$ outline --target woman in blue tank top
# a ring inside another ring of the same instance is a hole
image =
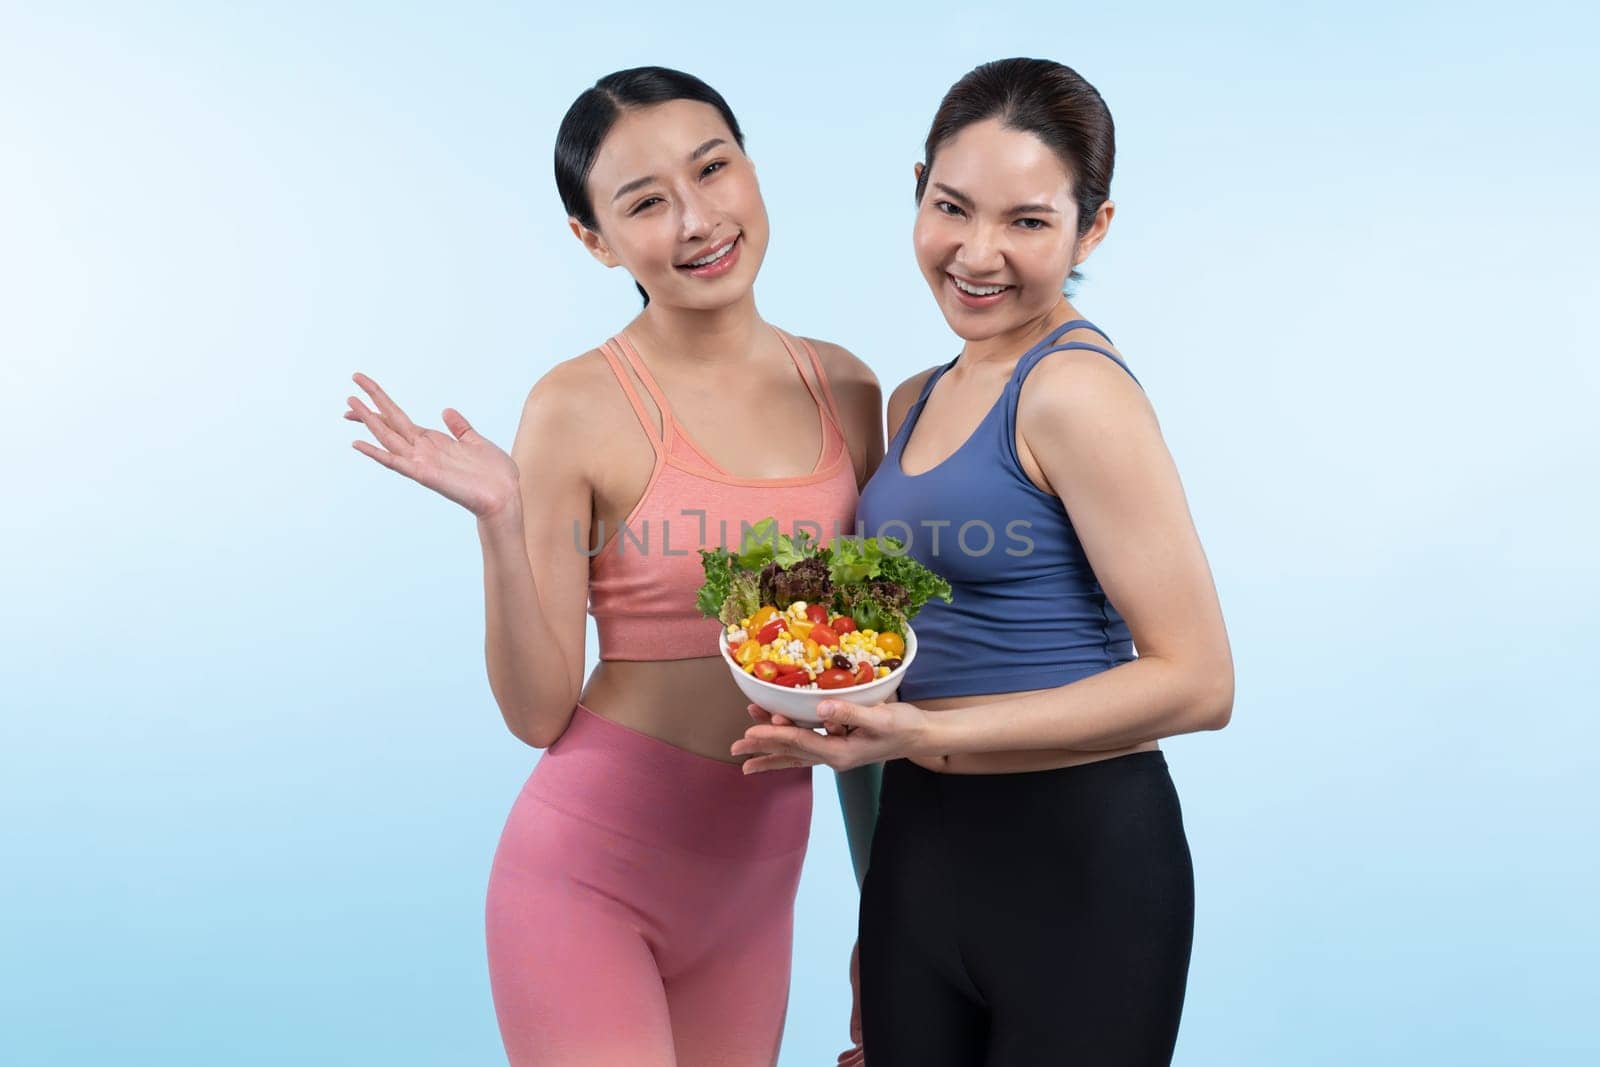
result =
[[[902,539],[910,554],[951,581],[953,601],[929,601],[914,622],[920,648],[894,703],[868,708],[832,700],[826,736],[751,708],[761,723],[734,745],[748,772],[826,762],[838,771],[857,870],[866,856],[859,930],[859,1031],[873,1067],[1033,1067],[1044,1064],[1137,1065],[1169,1063],[1176,1043],[1193,937],[1194,875],[1179,803],[1158,739],[1227,725],[1234,697],[1231,653],[1211,575],[1174,465],[1142,386],[1101,331],[1082,318],[1062,292],[1112,221],[1113,120],[1098,92],[1071,69],[1046,60],[1012,59],[979,66],[946,93],[917,166],[915,252],[941,311],[964,343],[958,357],[907,380],[890,398],[888,453],[860,496],[858,530]]]

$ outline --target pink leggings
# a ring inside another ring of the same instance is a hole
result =
[[[807,842],[812,804],[811,770],[803,767],[746,776],[737,764],[700,756],[600,716],[579,703],[567,730],[539,759],[509,814],[494,858],[486,900],[487,949],[493,1000],[504,1044],[512,1067],[770,1067],[776,1062],[789,996],[794,903]]]

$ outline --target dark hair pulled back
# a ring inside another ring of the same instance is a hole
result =
[[[925,143],[924,167],[915,190],[916,203],[921,204],[938,149],[966,127],[985,120],[998,119],[1007,127],[1032,133],[1058,154],[1071,176],[1077,212],[1077,237],[1086,233],[1101,205],[1108,199],[1115,157],[1114,125],[1110,112],[1098,91],[1073,69],[1051,60],[1012,57],[986,63],[966,74],[947,91],[936,113]],[[1081,280],[1079,272],[1073,269],[1068,281]]]
[[[742,151],[744,144],[742,131],[728,104],[718,92],[693,75],[656,65],[621,70],[604,76],[578,96],[567,111],[559,127],[554,154],[556,184],[565,210],[585,227],[599,233],[587,181],[602,144],[620,115],[626,110],[682,99],[709,104],[718,110]],[[650,296],[636,281],[636,286],[647,305]]]

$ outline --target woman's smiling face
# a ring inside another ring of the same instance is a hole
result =
[[[1088,255],[1105,231],[1100,221],[1079,241],[1072,175],[1059,155],[1034,134],[1005,126],[999,119],[987,119],[965,127],[938,147],[914,224],[914,243],[918,263],[952,329],[965,340],[976,341],[998,336],[1046,315],[1062,299],[1063,287],[1073,267]]]
[[[608,266],[622,266],[645,288],[653,302],[703,311],[725,306],[749,294],[768,242],[768,221],[753,166],[718,111],[710,105],[690,100],[674,100],[622,112],[606,135],[586,182],[599,231],[592,231],[571,219],[572,229],[596,258]]]

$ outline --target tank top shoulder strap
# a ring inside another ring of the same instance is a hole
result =
[[[1020,468],[1020,461],[1016,458],[1014,439],[1018,401],[1022,383],[1041,358],[1054,352],[1077,349],[1093,350],[1113,360],[1138,383],[1138,379],[1121,359],[1106,348],[1085,342],[1058,342],[1060,338],[1078,328],[1089,328],[1111,343],[1109,337],[1095,325],[1085,320],[1078,319],[1062,324],[1018,361],[997,405],[1002,409],[1002,446]],[[960,359],[959,355],[937,367],[926,377],[916,400],[903,418],[890,447],[895,448],[903,447],[904,440],[920,416],[920,412],[937,381]]]
[[[816,350],[807,339],[794,337],[782,329],[772,327],[795,362],[796,368],[814,401],[838,433],[843,434],[843,423],[831,387]],[[821,391],[821,396],[811,384],[810,376],[806,374],[799,352],[802,347],[805,352]]]
[[[933,367],[924,380],[916,399],[908,409],[902,421],[902,428],[913,422],[928,398],[937,382],[959,359],[959,355],[944,364]]]
[[[1045,356],[1058,351],[1079,350],[1095,351],[1109,358],[1130,375],[1142,390],[1142,385],[1123,361],[1107,348],[1086,342],[1058,342],[1059,338],[1077,328],[1086,327],[1095,331],[1110,344],[1110,338],[1097,327],[1085,320],[1073,320],[1054,331],[1038,348],[1028,353],[1019,363],[1006,387],[1000,426],[1001,448],[1013,467],[1013,472],[1031,486],[1023,467],[1016,446],[1016,427],[1021,387],[1029,372]]]
[[[654,447],[662,451],[669,443],[671,435],[671,418],[663,396],[641,363],[620,336],[609,338],[600,349],[635,413],[646,435]],[[633,384],[631,375],[623,365],[624,361],[633,369],[650,394],[661,420],[660,428],[645,406]]]
[[[946,363],[936,366],[924,381],[917,399],[910,410],[920,408],[926,401],[936,383],[954,364],[959,359],[959,355]]]
[[[1089,350],[1104,355],[1118,365],[1142,388],[1142,384],[1123,360],[1106,347],[1082,341],[1063,342],[1057,343],[1058,338],[1075,329],[1088,328],[1106,339],[1107,345],[1111,344],[1110,337],[1092,323],[1082,319],[1070,321],[1052,333],[1041,346],[1027,354],[1018,363],[1009,386],[1012,393],[1019,392],[1022,383],[1041,358],[1054,352],[1073,350]],[[1016,395],[1011,398],[1011,407],[1015,407]]]
[[[920,412],[938,379],[956,362],[959,356],[946,363],[934,367],[924,380],[916,400],[908,407],[887,447],[892,454],[897,454],[920,416]],[[898,470],[898,464],[891,465],[891,470]]]

